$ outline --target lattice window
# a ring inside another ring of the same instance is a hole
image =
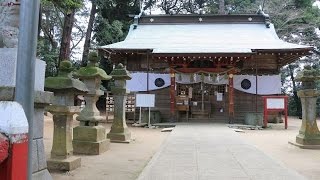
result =
[[[202,97],[201,83],[196,83],[198,84],[192,84],[193,86],[193,93],[192,100],[195,101],[201,101]]]
[[[187,89],[191,86],[189,85],[181,84],[177,84],[177,94],[178,96],[183,95],[184,95],[188,96],[189,94],[189,90]]]
[[[113,112],[114,110],[114,101],[113,97],[109,95],[106,99],[106,111],[109,112]]]
[[[129,94],[127,97],[127,99],[125,107],[125,111],[128,112],[134,112],[135,110],[135,95],[133,94]],[[106,111],[109,112],[114,112],[114,101],[113,96],[109,94],[107,98],[106,99]]]
[[[224,85],[218,85],[217,87],[217,91],[218,93],[222,93],[224,95],[225,94],[226,86]]]

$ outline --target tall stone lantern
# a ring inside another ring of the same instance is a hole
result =
[[[70,74],[72,70],[72,66],[71,62],[67,61],[63,61],[60,65],[60,71],[58,77],[50,77],[46,78],[45,83],[45,89],[54,92],[54,99],[52,105],[47,108],[48,111],[53,114],[54,128],[53,143],[51,153],[51,158],[47,161],[48,169],[53,170],[64,170],[68,171],[73,170],[81,166],[81,159],[73,156],[72,137],[72,127],[73,115],[80,112],[80,107],[74,105],[74,99],[75,95],[84,93],[88,91],[84,83],[76,79],[72,78]]]
[[[97,155],[102,153],[108,150],[110,142],[106,138],[106,130],[103,126],[99,125],[99,122],[104,120],[105,118],[101,116],[96,106],[96,103],[99,97],[104,94],[100,89],[101,80],[110,80],[112,76],[108,76],[105,71],[97,67],[98,58],[98,54],[95,52],[91,52],[89,55],[89,61],[87,66],[79,69],[74,75],[82,80],[86,85],[89,91],[84,97],[86,104],[84,108],[76,119],[80,122],[80,126],[74,128],[73,133],[73,147],[75,153],[93,155]]]
[[[316,101],[320,94],[320,92],[316,90],[316,83],[315,81],[320,79],[320,77],[314,69],[309,66],[305,66],[303,71],[297,75],[296,79],[302,82],[302,90],[298,91],[298,95],[301,99],[302,111],[302,124],[299,133],[296,137],[296,142],[294,144],[302,148],[312,149],[315,148],[320,148],[320,133],[317,125],[316,118]]]
[[[111,87],[111,91],[114,97],[114,118],[112,126],[110,131],[107,135],[107,139],[108,138],[113,142],[120,142],[129,143],[131,139],[131,134],[126,124],[125,111],[125,105],[127,97],[127,95],[129,92],[126,88],[126,80],[130,80],[131,78],[130,74],[129,73],[121,63],[116,66],[116,67],[110,74],[115,81],[114,82],[114,86]]]

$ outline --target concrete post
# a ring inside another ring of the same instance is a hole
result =
[[[115,84],[111,89],[114,99],[114,118],[112,126],[110,131],[107,135],[107,139],[108,138],[113,142],[124,142],[129,143],[131,139],[131,133],[130,133],[126,123],[125,112],[125,105],[127,97],[128,92],[126,88],[126,80],[130,80],[131,78],[130,74],[128,72],[124,67],[122,64],[119,64],[110,74],[115,81],[114,84]]]
[[[73,144],[74,152],[80,154],[97,155],[102,153],[108,150],[110,142],[106,138],[106,131],[104,127],[98,124],[99,122],[104,120],[105,118],[101,116],[96,106],[96,103],[99,97],[99,96],[103,95],[103,91],[100,90],[101,80],[108,80],[112,78],[106,74],[105,71],[97,67],[98,58],[98,54],[95,52],[91,52],[89,55],[89,62],[87,66],[79,69],[74,75],[79,78],[83,80],[87,87],[89,91],[84,97],[86,104],[85,108],[84,108],[76,119],[80,122],[80,126],[74,128],[73,133]]]
[[[85,85],[81,81],[71,78],[70,73],[72,69],[70,61],[63,61],[60,65],[60,71],[58,77],[50,77],[46,79],[45,84],[46,89],[54,92],[54,100],[53,104],[46,109],[53,114],[54,127],[53,144],[51,152],[51,158],[47,161],[48,169],[53,170],[61,170],[70,171],[75,169],[81,166],[81,159],[73,156],[72,137],[72,127],[73,115],[80,112],[80,107],[74,106],[74,98],[76,94],[83,93],[88,91]]]
[[[301,148],[310,149],[320,149],[320,133],[317,125],[316,116],[316,101],[320,94],[320,92],[315,89],[316,85],[315,81],[320,79],[316,71],[309,66],[305,66],[303,71],[297,75],[296,79],[302,82],[302,90],[298,91],[298,95],[301,99],[302,111],[302,124],[299,133],[296,137],[296,142],[291,143]]]

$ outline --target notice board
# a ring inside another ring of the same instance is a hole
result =
[[[285,99],[283,98],[267,98],[267,109],[285,109]]]
[[[136,94],[136,107],[155,107],[155,94]]]

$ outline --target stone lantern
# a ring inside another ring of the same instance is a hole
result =
[[[110,74],[114,80],[114,86],[111,87],[111,91],[114,97],[114,118],[112,126],[110,131],[107,135],[107,139],[108,138],[113,142],[123,142],[127,143],[130,142],[131,138],[131,134],[126,124],[125,111],[125,107],[127,96],[129,92],[126,88],[126,80],[130,80],[131,78],[130,74],[129,73],[124,67],[122,64],[118,64],[114,70]]]
[[[104,120],[105,118],[101,116],[96,106],[96,103],[100,96],[104,94],[103,91],[100,90],[101,80],[110,80],[112,76],[108,76],[104,70],[97,67],[98,58],[98,54],[95,52],[91,52],[89,55],[89,61],[87,66],[79,69],[74,75],[82,80],[86,85],[89,91],[84,97],[86,104],[84,108],[76,119],[80,122],[80,126],[74,128],[73,133],[73,147],[75,153],[93,155],[97,155],[107,151],[110,143],[106,138],[106,130],[103,126],[99,125],[99,122]]]
[[[302,111],[302,124],[299,133],[296,137],[296,143],[292,143],[302,148],[314,149],[312,148],[320,148],[320,133],[317,125],[316,118],[316,101],[320,94],[320,92],[316,90],[316,80],[320,80],[320,77],[316,71],[309,66],[305,66],[304,70],[297,75],[296,80],[302,82],[302,87],[300,91],[298,91],[298,95],[301,99]]]
[[[73,170],[81,166],[81,159],[73,156],[72,137],[72,127],[73,115],[80,112],[80,107],[74,105],[74,99],[75,95],[84,93],[88,91],[84,83],[76,79],[73,79],[70,74],[72,70],[72,66],[71,62],[67,61],[63,61],[60,65],[60,71],[58,77],[50,77],[46,78],[45,83],[45,89],[54,92],[54,99],[52,105],[47,108],[48,111],[53,114],[54,128],[53,143],[51,153],[51,158],[47,161],[48,169],[53,170],[64,170],[68,171]]]

